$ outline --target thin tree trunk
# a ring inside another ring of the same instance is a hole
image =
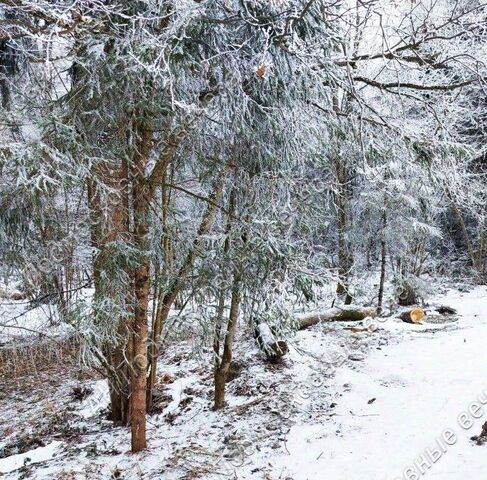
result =
[[[224,341],[224,347],[222,357],[218,366],[215,370],[214,379],[215,383],[214,402],[214,410],[221,409],[225,403],[225,387],[228,373],[231,364],[233,353],[233,346],[235,334],[237,326],[241,300],[240,283],[240,275],[238,272],[234,272],[234,278],[232,288],[232,292],[230,310],[226,333]]]
[[[215,318],[215,325],[213,345],[214,355],[215,361],[215,365],[218,365],[220,354],[221,335],[223,323],[223,319],[225,304],[225,289],[223,288],[219,291],[219,296],[217,310]]]
[[[167,180],[172,184],[174,177],[174,170],[171,165],[168,166],[169,171],[164,177],[164,184],[161,188],[162,213],[163,243],[164,256],[166,272],[170,275],[172,275],[174,268],[174,249],[170,226],[170,221],[172,196],[170,187],[166,186]]]
[[[387,250],[386,238],[387,216],[387,212],[385,206],[384,208],[382,218],[381,248],[381,269],[379,287],[377,312],[379,315],[382,311],[383,301],[384,288],[386,272],[386,262],[387,258],[386,254]]]
[[[458,207],[449,188],[446,186],[446,194],[449,199],[454,212],[460,225],[465,244],[474,268],[480,273],[482,269],[475,254],[474,248],[467,229],[462,212]]]
[[[372,252],[374,248],[374,243],[372,238],[371,238],[368,243],[367,246],[366,255],[366,259],[367,267],[370,269],[372,266]]]
[[[215,356],[215,369],[218,365],[220,360],[220,350],[221,336],[223,324],[223,319],[225,303],[225,289],[224,287],[220,290],[215,322],[215,326],[213,347]],[[228,211],[227,216],[227,223],[225,229],[225,234],[226,236],[223,248],[224,255],[227,255],[230,249],[231,240],[230,239],[231,228],[234,220],[236,199],[236,189],[233,187],[230,194]],[[225,270],[221,273],[225,280],[227,276]]]
[[[153,323],[151,338],[151,342],[149,346],[149,354],[150,365],[149,378],[147,390],[147,405],[149,409],[152,403],[153,389],[156,380],[157,368],[157,360],[159,352],[159,344],[163,326],[167,319],[171,308],[177,296],[185,284],[186,280],[192,269],[202,244],[203,238],[209,231],[213,224],[216,212],[230,166],[228,164],[223,170],[214,185],[213,191],[192,246],[186,257],[175,278],[162,300],[160,314]]]
[[[241,299],[240,285],[241,281],[241,274],[236,268],[233,273],[233,278],[230,309],[223,345],[223,352],[220,359],[220,343],[222,323],[221,319],[216,325],[215,340],[214,393],[214,410],[221,409],[225,403],[225,388],[233,354],[233,344],[238,321]],[[224,252],[228,254],[232,246],[231,232],[236,210],[236,189],[234,185],[231,191],[229,201],[228,216],[226,230],[226,237],[224,247]]]
[[[353,299],[349,292],[349,278],[352,265],[352,259],[350,249],[350,245],[347,239],[347,234],[349,218],[348,217],[350,194],[350,181],[346,167],[341,159],[336,158],[334,164],[337,183],[336,206],[338,237],[338,273],[339,279],[336,291],[337,295],[341,296],[345,295],[345,305],[351,304]]]

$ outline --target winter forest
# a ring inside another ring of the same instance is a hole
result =
[[[7,479],[322,480],[455,480],[487,478],[487,4],[485,0],[0,0],[0,477]]]

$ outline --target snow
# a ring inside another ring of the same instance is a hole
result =
[[[313,423],[301,424],[292,427],[287,440],[288,455],[274,460],[275,471],[283,471],[292,477],[303,479],[334,479],[388,480],[402,477],[406,468],[411,466],[429,448],[435,447],[435,442],[446,429],[452,429],[459,439],[429,468],[423,466],[424,477],[457,480],[465,478],[487,478],[487,466],[484,450],[472,447],[469,437],[480,431],[481,424],[487,420],[487,406],[483,405],[481,418],[470,417],[474,422],[468,430],[461,426],[471,422],[459,422],[458,416],[467,411],[472,402],[487,399],[487,382],[485,376],[487,333],[487,315],[478,313],[487,311],[487,297],[484,289],[477,289],[470,295],[447,295],[448,304],[457,308],[462,317],[462,328],[439,337],[409,338],[402,343],[374,352],[359,371],[353,371],[346,367],[337,370],[335,383],[350,385],[350,390],[344,394],[336,408],[337,423],[318,425]],[[373,404],[367,402],[375,397]]]
[[[80,408],[78,409],[77,414],[81,417],[85,419],[92,417],[95,415],[99,414],[102,409],[106,408],[109,404],[109,391],[107,382],[103,380],[98,380],[89,385],[89,386],[93,391],[91,395],[83,401]]]
[[[476,446],[469,438],[478,434],[487,418],[487,385],[485,379],[487,332],[487,289],[484,285],[465,293],[451,290],[427,302],[448,305],[458,309],[458,321],[434,323],[426,319],[423,325],[410,325],[390,316],[372,333],[351,333],[341,322],[323,323],[298,333],[290,342],[290,352],[281,365],[267,364],[251,337],[243,335],[239,338],[234,358],[242,363],[242,371],[228,386],[228,405],[222,412],[211,411],[212,388],[211,355],[194,337],[179,338],[166,346],[160,363],[161,373],[159,410],[148,418],[149,450],[136,455],[129,454],[129,430],[114,426],[103,417],[108,400],[106,384],[103,380],[79,380],[94,392],[81,402],[76,402],[69,393],[74,384],[64,372],[58,384],[23,393],[24,404],[0,399],[0,431],[12,427],[1,446],[9,444],[28,424],[32,434],[44,431],[46,447],[0,459],[1,470],[9,480],[18,478],[24,459],[32,458],[32,478],[106,479],[119,472],[126,479],[144,478],[173,480],[187,478],[211,480],[222,478],[278,480],[394,480],[407,478],[405,470],[412,467],[419,478],[449,480],[486,477],[485,447]],[[425,457],[427,449],[439,451],[441,456],[433,463]],[[54,412],[62,421],[46,423]],[[42,395],[49,397],[49,402],[41,401]]]
[[[61,321],[55,307],[48,303],[38,305],[34,305],[29,299],[21,300],[10,300],[8,298],[0,302],[0,344],[19,341],[37,337],[52,338],[57,336],[68,335],[74,331],[73,327]],[[10,288],[5,284],[0,284],[0,291],[6,292],[10,294],[18,291]],[[92,296],[92,290],[88,289],[84,289],[79,296],[88,297]]]
[[[43,447],[39,447],[24,453],[10,456],[2,459],[0,459],[0,473],[6,473],[15,471],[25,465],[29,465],[46,461],[54,457],[59,452],[62,442],[58,441],[55,441]]]

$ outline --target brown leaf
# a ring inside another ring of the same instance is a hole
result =
[[[263,78],[265,75],[267,70],[267,66],[264,64],[260,64],[256,71],[256,76],[260,78]]]

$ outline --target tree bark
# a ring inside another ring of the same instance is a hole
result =
[[[222,287],[219,292],[218,303],[215,319],[215,326],[213,344],[215,366],[215,370],[218,366],[220,361],[220,354],[221,336],[223,325],[223,320],[225,305],[226,288]],[[223,248],[223,252],[225,256],[229,253],[231,241],[230,235],[235,214],[236,192],[235,186],[233,187],[230,193],[229,204],[227,216],[227,223],[225,229],[225,240]],[[226,282],[228,274],[224,268],[221,273],[224,280]]]
[[[337,183],[337,192],[335,197],[336,205],[337,224],[338,234],[338,271],[339,279],[336,291],[337,295],[345,297],[344,303],[347,305],[351,304],[353,299],[349,292],[349,277],[352,264],[351,248],[347,238],[349,208],[350,194],[350,181],[346,167],[340,158],[336,158],[334,164]]]
[[[331,308],[322,312],[315,313],[303,316],[297,319],[298,329],[301,330],[319,323],[323,321],[327,322],[338,321],[357,321],[362,320],[367,317],[374,317],[378,314],[376,308],[372,307],[362,307],[350,305],[342,308],[338,307]]]
[[[214,397],[214,409],[217,410],[223,408],[225,401],[225,386],[233,355],[233,346],[235,334],[237,326],[241,300],[240,283],[240,274],[234,271],[234,276],[229,317],[224,342],[224,347],[221,360],[214,373],[215,388]]]
[[[150,286],[150,261],[148,249],[148,216],[151,199],[145,177],[145,171],[150,153],[152,138],[152,129],[142,121],[136,124],[135,133],[138,138],[136,150],[134,156],[132,173],[133,195],[132,199],[134,224],[134,232],[133,239],[139,255],[138,264],[134,272],[134,293],[135,307],[131,333],[132,337],[131,406],[131,434],[132,452],[137,452],[146,448],[146,395],[147,379],[146,375],[147,367],[148,305]]]
[[[382,311],[383,301],[384,288],[386,272],[386,253],[387,249],[386,240],[387,214],[385,206],[383,212],[382,220],[381,245],[381,269],[379,286],[378,299],[377,312],[379,315]]]

